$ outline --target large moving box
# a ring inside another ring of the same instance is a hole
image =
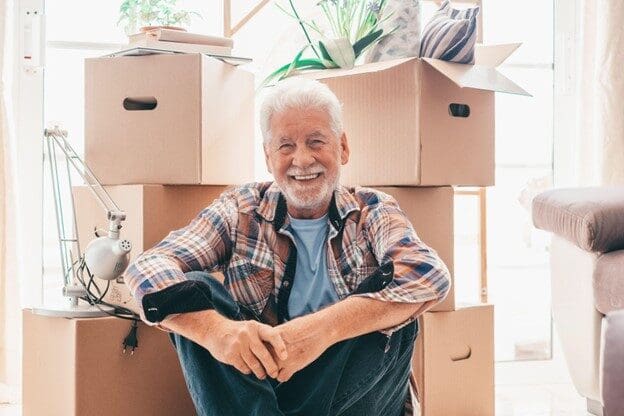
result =
[[[464,416],[493,416],[495,411],[494,390],[494,307],[488,303],[466,307],[460,307],[450,312],[426,312],[419,318],[420,332],[417,338],[412,363],[413,370],[411,382],[416,386],[423,416],[439,416],[443,415]]]
[[[379,187],[375,188],[392,196],[396,199],[400,207],[407,216],[421,240],[436,251],[447,266],[453,279],[454,265],[454,192],[452,186],[444,187]],[[452,281],[452,286],[445,300],[434,307],[429,311],[450,311],[455,309],[454,280]]]
[[[490,46],[477,48],[475,65],[467,65],[426,58],[407,58],[363,65],[350,70],[340,69],[318,71],[301,76],[315,78],[328,85],[343,104],[344,128],[349,140],[351,156],[341,175],[343,183],[362,186],[429,185],[453,185],[486,186],[494,184],[494,91],[528,95],[525,91],[499,73],[495,67],[504,61],[519,45]]]
[[[252,73],[202,54],[178,54],[134,57],[95,58],[85,59],[85,161],[103,185],[130,184],[236,184],[253,180],[254,98],[254,81]]]
[[[122,343],[130,328],[129,321],[110,317],[103,318],[71,319],[36,315],[29,310],[23,310],[23,416],[110,416],[114,415],[187,416],[195,415],[195,410],[186,386],[175,350],[166,332],[138,323],[138,349],[131,355],[129,351],[122,353]]]
[[[141,185],[105,186],[112,199],[126,214],[126,220],[122,223],[121,238],[129,240],[132,244],[131,259],[135,258],[144,251],[161,241],[169,232],[186,226],[204,208],[211,204],[227,188],[223,186],[185,186]],[[94,229],[108,230],[108,221],[105,213],[87,186],[75,186],[72,191],[75,197],[78,238],[83,252],[89,242],[95,238]],[[123,282],[113,282],[104,299],[110,302],[127,307],[137,312],[138,306]]]

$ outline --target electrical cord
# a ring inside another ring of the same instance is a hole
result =
[[[87,297],[82,299],[87,301],[92,305],[96,307],[108,315],[122,319],[137,321],[140,321],[140,317],[131,310],[122,306],[105,302],[102,298],[106,292],[98,297],[90,289],[89,285],[93,284],[96,288],[98,284],[94,282],[94,277],[90,272],[86,264],[82,258],[81,263],[78,269],[77,278],[78,280],[85,289]],[[114,308],[114,312],[112,313],[101,308],[100,305],[108,306]],[[83,273],[86,272],[89,279],[89,284],[84,280]],[[110,284],[109,280],[107,288]]]
[[[103,300],[110,287],[110,281],[107,282],[106,289],[102,292],[94,279],[93,275],[89,270],[83,257],[74,262],[70,268],[66,271],[66,275],[79,263],[76,274],[76,278],[85,290],[86,296],[81,298],[97,308],[104,313],[110,316],[117,318],[131,321],[131,327],[122,344],[123,350],[124,355],[129,348],[131,356],[138,347],[138,324],[140,317],[131,310],[122,306],[109,303]],[[112,313],[102,308],[100,305],[108,306],[113,308],[114,312]],[[88,284],[85,280],[83,275],[86,271],[88,278]],[[91,290],[92,285],[97,292],[96,296]]]

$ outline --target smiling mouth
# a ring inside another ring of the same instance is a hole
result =
[[[290,177],[298,181],[305,181],[315,179],[320,176],[320,173],[313,173],[315,174],[303,175],[293,175]]]

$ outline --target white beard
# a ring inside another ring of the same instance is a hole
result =
[[[292,186],[290,183],[284,184],[276,182],[281,191],[284,195],[288,206],[298,209],[309,210],[313,210],[329,203],[333,195],[334,190],[338,189],[340,173],[339,170],[335,178],[327,178],[322,184],[319,190],[315,192],[314,189],[305,189],[306,185],[304,184]]]

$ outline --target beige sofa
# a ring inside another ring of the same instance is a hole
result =
[[[552,311],[556,329],[561,340],[563,352],[574,384],[578,392],[587,399],[588,412],[596,415],[613,416],[624,415],[624,187],[600,187],[550,190],[539,195],[533,200],[533,221],[536,227],[553,233],[551,247]]]

